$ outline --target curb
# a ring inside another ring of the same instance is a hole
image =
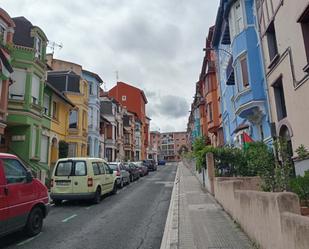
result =
[[[179,247],[179,166],[177,166],[177,171],[175,179],[170,202],[169,209],[167,217],[163,236],[160,249],[175,249]]]

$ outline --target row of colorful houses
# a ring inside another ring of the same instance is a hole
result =
[[[48,170],[53,166],[60,156],[77,157],[85,156],[106,158],[110,161],[121,160],[139,160],[147,158],[148,137],[150,119],[146,115],[146,108],[147,100],[143,91],[126,83],[120,82],[108,92],[104,92],[101,87],[104,82],[97,73],[86,70],[79,64],[53,58],[53,54],[46,54],[48,38],[42,29],[34,25],[24,17],[11,18],[4,10],[0,8],[0,59],[1,65],[0,80],[0,132],[1,138],[0,151],[16,154],[28,165],[37,171]]]
[[[302,145],[309,148],[309,133],[308,129],[309,111],[309,101],[307,96],[309,92],[309,5],[307,0],[292,1],[274,0],[220,0],[215,25],[209,29],[206,43],[204,60],[199,80],[196,84],[196,93],[192,105],[188,125],[188,131],[190,135],[189,144],[197,137],[202,136],[208,137],[214,146],[242,146],[245,133],[255,141],[262,141],[271,146],[275,138],[282,137],[288,141],[289,150],[294,161],[296,174],[302,175],[304,171],[309,169],[309,161],[305,159],[300,160],[296,152],[297,148]]]

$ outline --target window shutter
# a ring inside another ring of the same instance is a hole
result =
[[[48,137],[44,135],[42,135],[41,138],[41,148],[40,161],[44,163],[47,163],[48,161],[48,145],[49,137]]]
[[[9,98],[12,99],[24,100],[25,88],[27,74],[26,71],[17,69],[14,69],[14,71],[12,75],[13,80],[13,84],[9,87]]]
[[[37,76],[33,74],[32,77],[32,103],[37,104],[39,104],[40,88],[40,78]]]

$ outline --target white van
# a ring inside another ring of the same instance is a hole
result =
[[[117,184],[112,170],[104,159],[96,158],[64,158],[58,160],[54,169],[51,181],[51,192],[50,196],[56,205],[61,204],[62,200],[80,200],[85,199],[94,201],[94,203],[99,203],[102,195],[109,193],[115,194],[117,191]]]

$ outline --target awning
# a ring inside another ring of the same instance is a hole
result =
[[[232,63],[233,65],[233,57],[231,56],[226,69],[226,79],[227,77],[226,85],[235,85],[235,81],[234,70]]]
[[[2,78],[3,76],[5,79],[9,79],[12,73],[13,73],[13,69],[9,61],[10,60],[10,56],[8,55],[6,51],[4,51],[1,47],[0,50],[0,62]]]

